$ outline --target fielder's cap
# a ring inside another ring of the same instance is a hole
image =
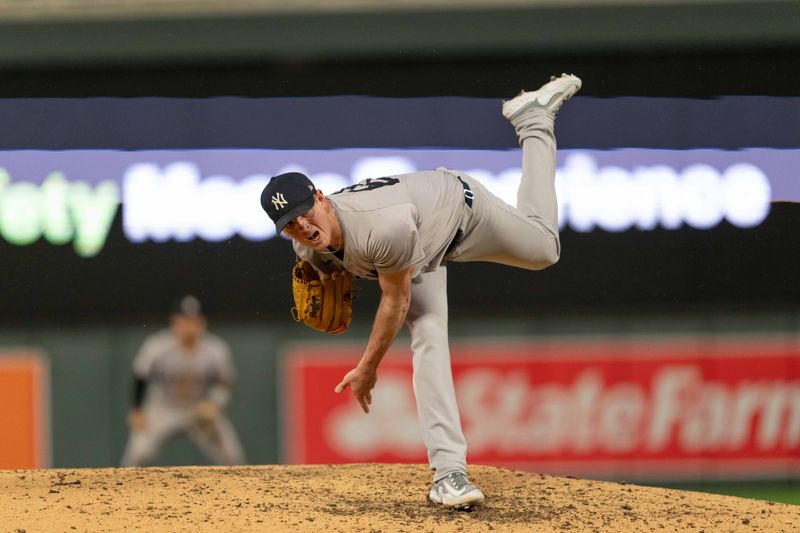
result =
[[[197,317],[202,316],[202,306],[198,298],[192,295],[186,295],[179,298],[172,303],[171,310],[171,314],[181,315],[189,317]]]
[[[281,232],[286,224],[294,218],[310,210],[314,205],[314,195],[316,188],[307,176],[298,172],[291,172],[278,175],[272,178],[263,190],[261,197],[261,205],[275,224],[277,233]]]

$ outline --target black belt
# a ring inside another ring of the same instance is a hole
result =
[[[472,207],[474,197],[474,193],[470,189],[469,185],[458,176],[456,176],[459,181],[462,185],[464,189],[464,198],[465,202],[468,207]]]
[[[463,187],[464,191],[464,200],[466,205],[471,208],[474,200],[474,194],[468,184],[458,176],[456,176]],[[459,229],[445,251],[444,257],[448,256],[460,243],[463,237],[463,231]]]
[[[475,198],[475,194],[469,187],[466,181],[462,180],[460,176],[456,176],[464,189],[464,202],[468,207],[472,207],[472,202]],[[447,246],[447,250],[444,251],[444,257],[447,257],[459,244],[464,236],[464,231],[458,230],[452,240]]]
[[[443,257],[447,257],[460,243],[463,237],[463,232],[460,228],[456,233],[453,239],[447,248]]]

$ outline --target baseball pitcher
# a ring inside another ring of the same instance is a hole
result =
[[[535,92],[524,92],[502,105],[502,114],[515,128],[522,150],[522,176],[515,208],[508,205],[462,171],[442,169],[368,179],[325,197],[303,173],[280,174],[271,179],[261,194],[261,204],[276,226],[276,230],[292,238],[298,261],[293,274],[296,319],[324,332],[340,333],[346,329],[350,318],[350,276],[377,280],[382,292],[371,332],[360,361],[335,387],[337,394],[348,388],[368,414],[379,365],[404,323],[409,328],[413,358],[413,384],[422,436],[434,476],[428,498],[437,504],[464,509],[483,502],[485,496],[467,477],[466,451],[452,379],[448,341],[446,266],[448,262],[490,261],[530,270],[540,270],[558,262],[560,252],[555,185],[556,149],[553,121],[562,104],[581,89],[581,79],[567,74],[552,79]]]
[[[122,461],[122,466],[142,466],[153,463],[164,442],[179,433],[184,433],[201,452],[216,464],[223,465],[243,464],[245,458],[233,426],[224,412],[229,400],[235,376],[228,345],[220,338],[206,331],[206,320],[201,310],[200,302],[194,296],[185,296],[174,304],[170,320],[170,328],[151,335],[144,342],[133,363],[134,379],[134,405],[128,416],[130,436]]]

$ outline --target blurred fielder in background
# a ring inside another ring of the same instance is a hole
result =
[[[295,315],[310,326],[332,333],[342,333],[349,322],[349,289],[336,286],[343,270],[359,278],[377,279],[382,292],[371,334],[360,361],[335,388],[338,393],[349,387],[365,412],[369,412],[379,364],[405,322],[410,330],[413,359],[413,383],[421,431],[435,479],[428,497],[435,503],[457,508],[468,508],[483,501],[484,495],[466,476],[466,443],[461,427],[450,365],[447,306],[446,262],[488,261],[536,271],[558,262],[560,251],[555,183],[556,153],[554,118],[563,103],[580,90],[581,79],[563,74],[533,92],[523,93],[503,104],[502,113],[515,128],[522,150],[522,176],[515,209],[493,195],[476,180],[459,171],[444,169],[368,179],[325,197],[303,173],[288,173],[273,177],[262,192],[261,205],[281,232],[292,238],[295,251],[304,268],[294,270]],[[296,283],[314,275],[317,271],[324,285],[330,281],[332,288],[299,302],[297,297],[320,285]],[[342,323],[320,325],[306,321],[306,317],[347,317]],[[344,311],[325,301],[343,296]]]
[[[146,338],[133,362],[134,384],[134,405],[128,416],[130,436],[122,461],[122,466],[143,466],[152,463],[167,440],[179,433],[184,433],[203,454],[215,463],[221,465],[243,464],[244,460],[243,452],[235,431],[224,410],[229,401],[235,376],[229,348],[224,340],[206,331],[207,323],[198,299],[193,296],[185,296],[173,304],[169,327]]]

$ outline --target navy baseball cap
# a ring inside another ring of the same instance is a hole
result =
[[[316,190],[315,186],[307,176],[298,172],[291,172],[274,176],[265,187],[261,195],[261,206],[275,224],[277,233],[281,232],[286,224],[294,218],[310,210],[314,205],[314,194]]]

